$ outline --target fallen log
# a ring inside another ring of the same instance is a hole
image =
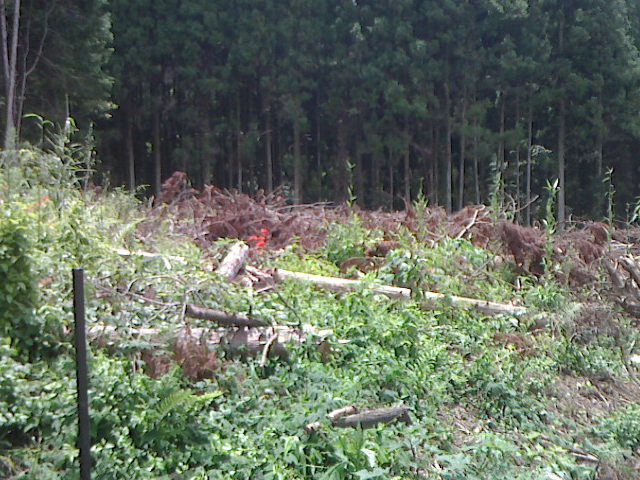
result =
[[[371,410],[367,410],[356,414],[338,418],[333,424],[337,428],[359,428],[366,429],[374,427],[381,423],[387,424],[397,420],[406,424],[411,425],[412,421],[408,413],[408,407],[404,406],[399,407],[383,408]]]
[[[228,327],[267,327],[271,324],[265,320],[253,318],[239,314],[231,314],[218,310],[206,308],[188,304],[185,312],[187,317],[211,321],[216,323],[221,326]]]
[[[238,242],[231,247],[228,253],[222,261],[215,272],[223,277],[228,281],[231,281],[235,278],[246,263],[249,255],[249,248],[244,242]]]
[[[327,416],[330,421],[332,426],[336,428],[359,428],[366,429],[371,428],[381,423],[388,424],[397,420],[408,425],[413,424],[408,412],[410,410],[405,406],[365,410],[361,412],[354,406],[348,406],[330,412]],[[322,422],[314,422],[307,424],[304,428],[305,432],[309,435],[316,433],[322,429]]]
[[[328,337],[332,334],[331,330],[318,330],[308,324],[299,329],[281,326],[266,328],[253,328],[232,331],[221,329],[187,328],[168,330],[141,327],[137,328],[117,328],[111,325],[95,325],[87,329],[87,335],[90,342],[104,348],[117,348],[128,339],[140,341],[150,344],[150,348],[165,347],[174,343],[179,339],[185,339],[204,344],[213,350],[220,350],[231,356],[238,356],[243,359],[265,355],[263,362],[268,358],[288,359],[287,344],[300,344],[312,335],[317,337],[316,343],[319,348],[329,343]]]
[[[511,315],[521,315],[527,312],[526,307],[450,295],[434,292],[420,292],[418,300],[424,300],[426,308],[432,308],[440,302],[450,302],[453,306],[465,308],[473,308],[483,313],[490,315],[506,314]],[[274,273],[274,279],[278,282],[289,280],[308,282],[325,289],[336,292],[347,292],[356,290],[364,285],[363,281],[322,276],[276,269]],[[406,288],[381,285],[383,286],[372,286],[371,290],[377,294],[381,294],[393,299],[412,299],[412,291]]]
[[[145,258],[153,258],[151,259],[159,258],[165,260],[171,260],[176,261],[182,264],[186,264],[188,262],[183,258],[181,257],[150,252],[140,250],[132,251],[122,248],[118,248],[114,250],[119,256],[126,257],[139,256]]]
[[[289,280],[299,281],[312,283],[316,286],[321,288],[340,293],[353,291],[362,286],[364,282],[357,280],[345,279],[333,277],[329,277],[290,271],[280,269],[276,269],[274,273],[274,279],[278,282]],[[411,290],[406,288],[381,285],[383,286],[373,286],[372,291],[377,294],[381,294],[394,299],[411,299]]]

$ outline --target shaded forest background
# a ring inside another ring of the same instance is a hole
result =
[[[252,193],[283,186],[295,202],[353,199],[367,208],[397,208],[421,195],[450,211],[498,198],[519,210],[519,218],[524,224],[543,214],[546,181],[559,179],[558,217],[601,217],[606,214],[607,171],[613,168],[617,213],[623,219],[635,207],[640,177],[640,2],[629,0],[181,0],[17,0],[0,1],[5,149],[15,148],[15,139],[40,145],[71,116],[79,128],[78,137],[95,140],[99,173],[113,185],[142,186],[152,195],[174,170],[186,171],[196,187],[208,183]]]

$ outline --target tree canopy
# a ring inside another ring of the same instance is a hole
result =
[[[640,145],[640,8],[633,1],[479,0],[398,0],[394,1],[278,0],[241,1],[213,0],[134,2],[116,0],[2,2],[5,147],[15,138],[34,141],[43,132],[23,115],[32,113],[60,124],[70,115],[85,129],[94,122],[99,156],[113,183],[137,187],[149,184],[148,193],[157,193],[163,180],[175,170],[185,171],[196,185],[209,183],[250,193],[285,186],[295,202],[354,199],[363,206],[397,208],[421,195],[449,210],[489,200],[495,194],[519,211],[521,221],[530,222],[544,207],[535,195],[542,196],[548,180],[559,179],[559,217],[579,216],[600,217],[605,213],[603,177],[612,168],[620,212],[635,201],[640,173],[634,156]]]

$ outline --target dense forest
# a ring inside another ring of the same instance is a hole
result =
[[[634,207],[640,173],[635,156],[640,147],[640,5],[632,0],[458,0],[339,1],[335,0],[140,0],[136,2],[121,0],[2,0],[5,144],[8,148],[15,139],[37,143],[72,117],[81,135],[95,142],[99,169],[110,182],[155,193],[174,170],[185,171],[196,187],[206,183],[250,193],[284,186],[294,202],[351,199],[368,208],[402,208],[404,199],[424,197],[450,211],[495,199],[514,208],[524,224],[542,215],[546,182],[559,180],[558,216],[601,217],[606,213],[607,177],[614,185],[618,214],[622,217]]]

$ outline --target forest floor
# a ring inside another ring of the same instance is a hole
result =
[[[290,205],[279,194],[251,196],[208,188],[192,191],[184,175],[176,174],[167,182],[156,206],[145,206],[124,193],[43,186],[8,195],[0,203],[2,215],[20,227],[37,292],[34,321],[37,337],[3,329],[0,358],[0,476],[8,478],[76,478],[75,393],[71,332],[70,267],[82,264],[87,274],[87,309],[91,347],[91,407],[95,478],[382,479],[640,479],[640,382],[638,378],[638,319],[640,315],[640,230],[592,222],[574,224],[557,233],[550,216],[542,227],[524,228],[486,206],[470,206],[452,216],[418,201],[401,212],[363,211],[352,205]],[[248,246],[246,257],[237,256],[238,273],[220,269],[240,240]],[[471,297],[506,309],[500,314],[466,302]],[[346,407],[361,417],[331,415]],[[255,324],[247,328],[231,325],[235,322]],[[0,231],[4,246],[11,236]]]

